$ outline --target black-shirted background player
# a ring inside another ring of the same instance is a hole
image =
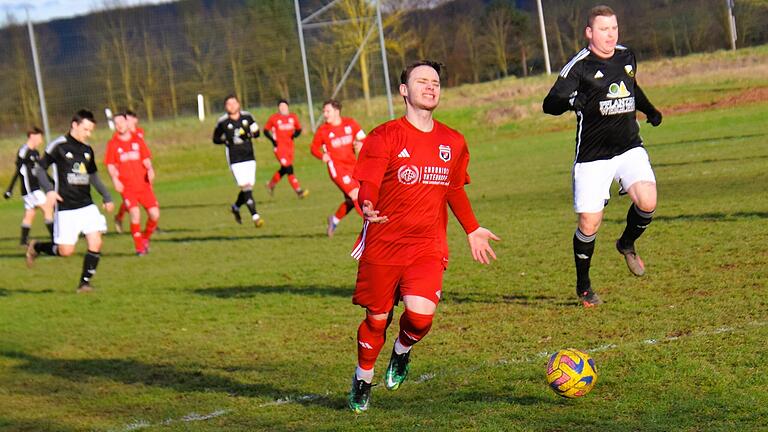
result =
[[[111,213],[114,208],[111,196],[97,173],[96,158],[92,148],[86,143],[96,125],[93,113],[87,110],[80,110],[73,116],[69,133],[54,140],[47,146],[44,157],[40,159],[37,175],[40,185],[47,193],[47,200],[56,204],[55,217],[54,242],[39,243],[34,241],[29,242],[26,257],[28,266],[32,266],[36,257],[41,253],[54,256],[69,256],[73,254],[80,232],[85,235],[88,248],[84,258],[82,272],[77,293],[92,292],[91,280],[95,273],[99,262],[102,243],[102,232],[107,232],[106,220],[93,202],[91,195],[91,185],[103,196],[104,208]],[[49,182],[46,173],[47,167],[52,167],[55,184],[55,189]]]
[[[240,208],[244,203],[250,212],[255,227],[261,227],[264,223],[257,211],[252,192],[255,179],[256,164],[252,142],[252,138],[259,137],[259,127],[251,114],[246,111],[241,111],[240,103],[236,95],[230,95],[225,98],[225,107],[226,113],[219,118],[212,137],[213,143],[225,146],[227,161],[237,184],[241,190],[238,195],[236,201],[231,207],[231,211],[237,223],[241,223]]]
[[[35,208],[41,209],[44,215],[45,224],[52,241],[53,239],[53,205],[47,202],[45,194],[40,188],[36,175],[38,161],[40,156],[37,149],[43,142],[43,131],[36,126],[27,131],[27,142],[22,145],[17,153],[16,164],[16,172],[7,190],[4,195],[6,199],[12,197],[12,190],[17,179],[21,179],[20,190],[24,203],[25,211],[21,225],[20,245],[27,246],[31,227],[35,217]]]
[[[585,34],[590,45],[578,53],[563,67],[556,82],[544,100],[543,109],[546,114],[559,115],[569,110],[575,111],[577,120],[576,153],[573,171],[574,207],[579,216],[578,227],[572,240],[577,277],[577,295],[586,308],[602,302],[592,289],[589,277],[590,262],[594,251],[596,235],[602,220],[604,207],[610,197],[610,187],[613,179],[620,183],[620,194],[628,193],[633,203],[627,214],[627,226],[615,245],[625,259],[630,271],[638,277],[646,273],[644,264],[635,251],[634,243],[651,222],[657,203],[656,180],[639,132],[639,125],[636,119],[636,109],[646,114],[648,123],[656,127],[662,122],[662,115],[650,102],[634,79],[637,70],[635,57],[631,50],[618,44],[618,23],[614,12],[609,6],[596,6],[590,12]]]

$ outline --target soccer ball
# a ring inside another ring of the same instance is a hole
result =
[[[548,384],[558,395],[569,398],[575,398],[583,396],[592,390],[597,380],[597,374],[594,360],[587,354],[581,351],[571,348],[557,351],[550,358],[547,367],[546,375]]]

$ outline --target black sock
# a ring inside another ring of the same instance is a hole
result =
[[[627,225],[619,240],[621,248],[628,249],[633,248],[635,240],[640,237],[651,222],[655,211],[647,212],[642,211],[633,204],[629,209],[626,217]]]
[[[29,234],[31,228],[29,225],[23,224],[21,226],[21,233],[20,244],[22,245],[26,245],[28,244]]]
[[[354,201],[350,198],[349,197],[345,197],[346,211],[345,215],[350,213],[351,211],[355,209]]]
[[[575,263],[577,278],[577,294],[581,295],[584,292],[590,289],[591,285],[589,277],[589,273],[591,261],[595,246],[596,233],[592,235],[588,236],[584,234],[577,228],[573,238],[573,246]]]
[[[58,251],[57,246],[52,242],[39,242],[34,244],[34,248],[37,253],[41,253],[53,256],[58,256]]]
[[[54,234],[54,221],[52,220],[46,220],[45,223],[47,229],[49,233],[51,239],[53,242]]]
[[[94,275],[99,262],[100,256],[100,252],[95,252],[88,250],[84,258],[83,265],[83,269],[81,277],[80,284],[89,284],[91,279]]]
[[[245,203],[249,211],[252,216],[257,213],[256,209],[255,202],[252,195],[252,190],[246,190],[242,192],[244,194],[246,199]]]
[[[238,195],[237,199],[235,203],[235,207],[240,208],[242,205],[246,203],[247,199],[244,191],[240,191]]]

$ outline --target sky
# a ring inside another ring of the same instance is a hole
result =
[[[26,21],[26,8],[28,8],[32,21],[37,23],[48,21],[59,18],[65,18],[87,14],[93,10],[102,8],[105,1],[93,0],[78,1],[74,0],[0,0],[0,24],[6,21],[6,17],[11,14],[15,17],[17,21]],[[118,3],[129,5],[166,2],[170,0],[123,0]],[[114,4],[114,0],[105,2]]]

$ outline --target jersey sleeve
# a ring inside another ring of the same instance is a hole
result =
[[[455,168],[451,174],[450,185],[451,190],[459,189],[470,183],[470,178],[468,173],[469,153],[465,140],[458,156],[458,161]]]
[[[389,162],[390,152],[390,147],[383,132],[377,129],[367,137],[365,146],[363,146],[354,169],[353,177],[361,182],[372,182],[376,187],[380,187]]]
[[[215,128],[213,133],[212,140],[214,144],[225,144],[226,138],[224,126],[225,122],[218,122]]]
[[[113,140],[110,140],[107,144],[105,151],[104,164],[107,165],[115,165],[117,164],[115,152],[115,144]]]
[[[274,114],[270,116],[264,126],[264,130],[266,132],[264,133],[269,132],[271,133],[271,131],[274,126]]]
[[[95,160],[95,154],[92,148],[89,147],[89,151],[92,156],[91,158],[87,160],[86,165],[87,172],[90,174],[93,174],[97,172],[97,166]]]
[[[152,156],[150,151],[145,141],[146,140],[140,139],[139,143],[140,149],[140,156],[142,161],[146,160],[147,159],[151,159]]]
[[[569,110],[573,109],[573,101],[578,94],[577,91],[579,86],[581,73],[581,66],[582,62],[578,62],[571,67],[564,67],[550,91],[543,101],[543,111],[548,114],[555,115],[559,115]]]
[[[366,133],[356,121],[352,119],[350,119],[350,124],[353,130],[353,133],[356,141],[363,141],[366,137]]]
[[[297,115],[295,114],[291,114],[294,120],[294,126],[295,130],[299,130],[299,132],[302,128]]]
[[[324,139],[325,129],[321,126],[316,132],[313,138],[310,149],[312,155],[319,159],[322,159],[323,155],[322,145],[324,144]]]

